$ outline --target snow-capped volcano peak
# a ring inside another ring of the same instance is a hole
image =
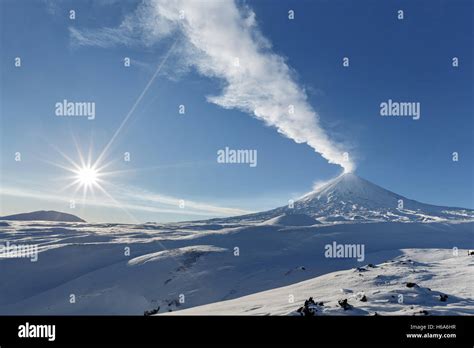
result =
[[[398,206],[398,201],[405,198],[359,177],[352,173],[345,173],[322,186],[316,190],[304,196],[299,202],[303,202],[320,201],[328,203],[340,203],[344,205],[348,203],[359,204],[375,203],[380,207],[382,206],[390,208]]]
[[[392,220],[391,216],[394,212],[404,208],[411,209],[417,209],[415,202],[385,189],[366,180],[359,177],[352,173],[345,173],[306,195],[299,200],[295,202],[293,208],[287,207],[299,211],[303,210],[306,214],[313,213],[313,217],[328,221],[363,220]]]
[[[283,214],[304,214],[323,222],[348,221],[388,221],[411,222],[424,222],[450,220],[459,220],[474,219],[474,210],[439,206],[421,203],[385,189],[352,173],[344,173],[294,202],[282,207],[268,211],[244,216],[244,220],[258,220],[274,218]]]

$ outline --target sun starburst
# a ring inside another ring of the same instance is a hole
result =
[[[69,164],[65,164],[55,163],[48,161],[49,163],[61,168],[71,173],[72,175],[66,177],[70,182],[60,191],[64,191],[72,187],[75,187],[73,198],[82,188],[82,197],[84,201],[87,197],[88,193],[92,193],[94,196],[96,189],[110,198],[110,196],[104,187],[107,183],[106,179],[111,173],[105,172],[105,168],[109,166],[112,163],[100,164],[98,158],[93,162],[92,146],[89,147],[87,158],[84,155],[74,137],[73,137],[77,152],[78,159],[74,160],[54,145],[52,145],[55,149]]]
[[[96,188],[99,184],[100,178],[99,180],[100,173],[97,169],[92,166],[85,166],[78,169],[80,170],[75,170],[77,183],[84,187],[88,187],[96,186]]]

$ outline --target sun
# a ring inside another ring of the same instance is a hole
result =
[[[78,153],[79,161],[75,161],[60,150],[56,148],[56,149],[70,164],[70,166],[49,162],[52,164],[70,172],[73,175],[66,177],[72,181],[69,184],[62,188],[62,191],[69,189],[71,187],[75,187],[74,196],[81,188],[83,192],[83,199],[85,199],[88,192],[94,194],[95,188],[107,195],[108,194],[102,185],[106,183],[105,178],[110,174],[103,171],[111,163],[107,163],[100,166],[98,161],[92,161],[92,151],[90,148],[88,157],[85,159],[79,148],[77,149]]]
[[[116,200],[107,192],[106,187],[113,184],[108,180],[122,171],[107,171],[107,168],[112,165],[113,161],[105,162],[102,160],[103,156],[100,156],[94,160],[92,146],[90,146],[87,155],[84,155],[74,137],[73,137],[79,159],[75,160],[52,144],[53,148],[70,164],[64,164],[48,161],[51,164],[67,171],[72,174],[66,177],[70,182],[60,189],[62,193],[73,187],[72,198],[75,202],[76,194],[81,190],[83,203],[90,194],[93,200],[97,193],[105,195],[111,200],[115,202]]]
[[[81,185],[85,187],[97,186],[99,181],[99,172],[94,167],[88,166],[83,166],[76,171],[76,176],[77,182]]]

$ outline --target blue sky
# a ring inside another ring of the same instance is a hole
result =
[[[274,208],[311,190],[314,182],[327,180],[343,172],[338,164],[340,152],[348,152],[358,175],[395,192],[426,203],[474,208],[473,169],[472,3],[468,1],[277,1],[229,2],[217,11],[187,7],[183,27],[156,2],[82,1],[1,1],[1,158],[2,201],[0,215],[48,208],[76,214],[90,221],[169,221],[206,218]],[[75,142],[84,155],[91,149],[92,163],[103,151],[160,65],[161,69],[103,156],[108,165],[102,184],[107,195],[97,189],[85,196],[71,184],[70,164],[57,150],[79,163]],[[421,119],[380,117],[380,103],[389,100],[421,103]],[[63,100],[95,102],[96,118],[55,116],[55,104]],[[217,163],[216,152],[222,148],[258,150],[258,165]],[[296,102],[298,118],[290,121],[271,105],[285,105],[290,97]],[[244,76],[218,64],[239,51]],[[131,57],[131,67],[123,67],[123,57]],[[21,57],[22,67],[14,67],[14,57]],[[452,68],[452,57],[459,57],[459,67]],[[350,67],[342,67],[343,56],[350,59]],[[130,152],[131,162],[122,161],[124,152]],[[76,20],[68,19],[70,9],[76,10]],[[459,152],[459,162],[452,162],[452,152]],[[295,10],[295,20],[288,20],[289,9]],[[405,18],[398,21],[397,10],[403,9]],[[179,105],[185,105],[185,115],[178,114]],[[309,121],[314,113],[318,119],[316,125]],[[260,118],[253,116],[253,108],[259,109]],[[21,161],[15,161],[15,152],[21,152]],[[70,200],[74,199],[77,207],[70,209]],[[179,208],[179,200],[184,200],[184,208]]]

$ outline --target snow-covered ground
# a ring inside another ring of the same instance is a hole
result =
[[[160,307],[159,313],[178,310],[240,297],[293,284],[329,273],[359,267],[370,263],[377,264],[402,256],[407,248],[419,250],[412,258],[419,261],[418,273],[409,271],[409,266],[401,268],[397,276],[395,266],[387,266],[379,281],[382,297],[386,299],[387,290],[402,291],[404,281],[414,281],[437,291],[446,292],[453,301],[456,296],[466,300],[455,305],[459,307],[458,312],[472,310],[472,284],[474,269],[463,249],[474,248],[474,222],[414,223],[356,223],[291,227],[278,224],[238,224],[222,225],[207,223],[195,223],[128,225],[14,221],[0,228],[0,244],[38,245],[39,254],[37,263],[26,259],[0,259],[0,314],[130,314],[139,315]],[[373,306],[375,284],[365,289],[352,278],[372,280],[372,276],[382,271],[382,267],[366,272],[361,276],[349,270],[353,277],[343,276],[338,282],[330,281],[324,288],[296,297],[293,306],[282,306],[275,314],[288,312],[301,305],[302,298],[311,296],[328,302],[337,296],[339,288],[350,288],[355,292],[365,290]],[[325,246],[335,243],[364,245],[364,261],[359,261],[355,258],[329,258],[325,256]],[[453,247],[460,248],[459,256],[453,256]],[[333,273],[323,279],[338,279]],[[464,272],[466,276],[453,278],[458,273]],[[75,303],[70,303],[71,295],[75,296]],[[387,308],[399,308],[386,303]],[[242,308],[249,308],[241,301]],[[442,303],[441,308],[450,309]],[[443,255],[444,261],[436,256]],[[373,307],[372,312],[380,309]]]
[[[349,270],[334,272],[292,285],[231,300],[196,307],[182,311],[166,314],[193,315],[303,315],[297,310],[303,306],[305,301],[312,297],[314,302],[314,315],[474,315],[474,256],[468,256],[467,250],[460,250],[458,257],[453,257],[453,250],[441,249],[404,249],[402,255],[392,260],[376,265],[367,265]],[[338,303],[345,300],[352,308],[345,309]]]

